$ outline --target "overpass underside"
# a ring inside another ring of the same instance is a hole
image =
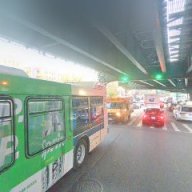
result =
[[[173,9],[175,0],[173,0],[171,6],[168,5],[169,1],[147,0],[117,0],[101,0],[93,1],[87,0],[83,1],[39,0],[28,1],[20,0],[6,1],[0,5],[0,36],[7,38],[11,41],[15,41],[23,44],[27,47],[36,49],[43,53],[48,53],[58,57],[65,58],[95,69],[102,74],[107,82],[115,80],[121,81],[124,76],[129,80],[123,83],[130,88],[147,89],[159,89],[184,92],[192,92],[192,41],[191,37],[192,33],[192,0],[180,0],[180,7]]]

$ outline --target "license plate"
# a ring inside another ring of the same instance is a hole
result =
[[[112,118],[108,118],[109,122],[110,121],[114,120]]]
[[[157,119],[155,117],[151,117],[152,121],[153,120]]]

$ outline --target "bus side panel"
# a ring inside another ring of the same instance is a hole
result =
[[[73,158],[74,158],[73,152],[74,148],[73,139],[73,134],[71,122],[71,110],[72,106],[71,101],[71,97],[67,96],[65,98],[65,112],[66,128],[66,134],[65,151],[65,159],[64,170],[64,174],[66,174],[69,170],[73,168],[73,160],[74,162]]]
[[[104,125],[101,129],[101,140],[103,140],[107,135],[109,131],[108,126],[108,114],[106,106],[106,101],[105,103],[106,99],[104,96]]]
[[[14,99],[15,103],[17,117],[15,118],[16,132],[16,160],[14,165],[0,175],[0,183],[4,183],[0,187],[0,192],[4,192],[13,191],[13,192],[28,191],[34,192],[35,191],[45,191],[49,188],[59,179],[67,172],[72,168],[73,164],[73,135],[70,126],[70,101],[69,97],[65,97],[65,117],[66,125],[65,123],[66,133],[66,137],[65,141],[61,142],[46,150],[41,153],[31,157],[26,157],[26,146],[25,139],[26,139],[24,123],[24,105],[25,97],[16,95]]]
[[[24,115],[23,104],[22,100],[22,96],[19,96],[15,97],[11,95],[11,97],[14,101],[14,110],[15,108],[14,125],[13,125],[15,132],[15,160],[13,165],[9,168],[0,174],[0,183],[3,183],[3,185],[0,185],[0,192],[4,192],[8,191],[17,184],[21,182],[26,178],[24,177],[23,179],[23,171],[24,167],[22,165],[24,162],[23,156],[24,140],[23,132],[24,128],[23,129]],[[10,145],[7,145],[7,146],[6,150],[9,151],[10,149],[9,150]],[[10,155],[9,153],[5,151],[4,154],[8,156]]]
[[[95,133],[91,133],[93,132],[89,131],[89,136],[90,146],[89,151],[91,151],[97,147],[101,142],[107,134],[108,133],[107,126],[108,122],[107,121],[107,111],[105,105],[105,94],[103,97],[103,120],[99,125],[95,126],[98,127],[98,131]],[[93,127],[92,129],[94,129]]]
[[[106,104],[101,104],[95,105],[94,100],[97,102],[98,102],[98,98],[100,98],[103,96],[92,96],[90,97],[89,98],[90,102],[89,104],[90,114],[90,118],[89,122],[84,122],[84,127],[85,127],[82,132],[81,127],[79,128],[80,132],[76,131],[79,129],[76,127],[75,126],[75,131],[78,132],[79,134],[74,137],[74,145],[76,146],[80,139],[84,137],[88,137],[89,141],[89,152],[90,152],[98,146],[107,134],[108,133],[107,124],[108,124],[107,119],[107,111],[105,105]],[[105,103],[105,96],[103,99]],[[93,102],[93,105],[90,103]],[[102,112],[103,110],[103,114]],[[102,117],[101,115],[102,113]]]
[[[90,152],[98,146],[101,142],[101,130],[103,126],[103,124],[100,125],[99,124],[96,128],[91,128],[93,129],[88,132],[90,145],[89,149],[89,153]],[[95,133],[93,132],[94,130],[95,129],[97,130]]]
[[[91,152],[97,145],[101,143],[101,127],[103,127],[103,124],[99,124],[101,125],[98,125],[88,129],[82,133],[74,137],[74,145],[76,146],[78,144],[79,140],[80,140],[85,137],[88,137],[89,141],[89,152]]]

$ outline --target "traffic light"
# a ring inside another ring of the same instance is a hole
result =
[[[120,82],[123,83],[128,83],[129,79],[129,77],[124,75],[125,76],[121,76],[120,78]]]
[[[162,80],[163,76],[161,73],[159,73],[155,75],[155,79],[158,80]]]

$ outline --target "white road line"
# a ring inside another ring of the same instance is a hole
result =
[[[136,118],[132,119],[128,124],[129,125],[131,125],[138,119]]]
[[[181,124],[190,132],[188,133],[192,133],[192,128],[191,128],[186,124]]]
[[[167,131],[167,127],[164,126],[162,129],[162,130]]]
[[[155,127],[151,126],[149,127],[152,129]]]
[[[176,132],[180,132],[180,131],[174,123],[171,123],[171,124],[173,128]]]
[[[141,127],[142,125],[142,121],[141,119],[137,125],[137,127]]]
[[[133,117],[136,117],[142,113],[142,111],[134,111],[132,114]]]

